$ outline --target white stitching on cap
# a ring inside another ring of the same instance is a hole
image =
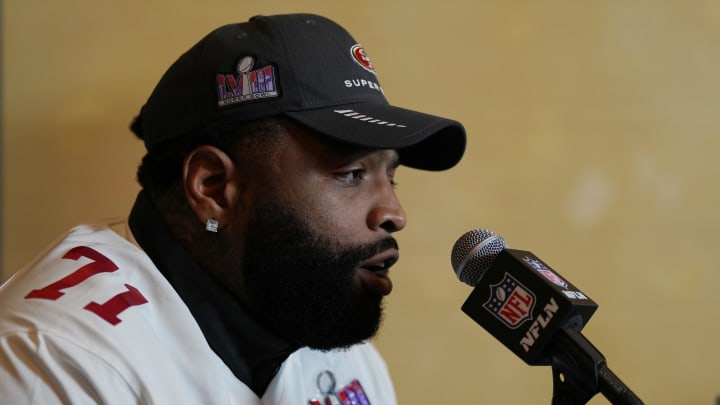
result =
[[[405,125],[385,121],[359,113],[353,110],[334,110],[334,112],[345,116],[349,118],[358,119],[365,122],[384,126],[402,128],[406,128]]]

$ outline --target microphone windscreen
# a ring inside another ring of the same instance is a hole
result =
[[[507,248],[505,241],[502,237],[489,230],[483,229],[476,229],[465,233],[459,238],[452,249],[451,260],[453,268],[459,280],[473,287],[475,287],[488,269],[489,269],[496,257],[503,249]]]

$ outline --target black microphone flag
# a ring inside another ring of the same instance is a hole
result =
[[[639,404],[643,403],[607,366],[604,356],[580,333],[598,307],[593,300],[531,252],[507,248],[503,238],[489,230],[476,230],[465,233],[454,245],[451,256],[453,268],[459,279],[474,288],[462,307],[463,311],[509,349],[529,365],[552,365],[554,387],[552,404],[585,404],[599,391],[614,404]]]
[[[598,307],[595,302],[530,252],[520,250],[503,249],[497,256],[490,270],[479,279],[473,291],[463,305],[462,310],[529,365],[550,365],[550,360],[546,350],[558,328],[567,327],[580,331],[588,321]]]

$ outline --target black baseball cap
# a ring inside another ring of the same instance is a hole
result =
[[[343,28],[327,18],[309,13],[253,17],[248,22],[226,25],[214,30],[181,56],[165,73],[141,110],[136,122],[136,131],[150,151],[165,141],[200,130],[208,124],[216,121],[239,122],[284,115],[327,137],[363,147],[398,150],[401,164],[427,170],[443,170],[453,166],[463,157],[466,141],[465,129],[459,122],[390,105],[377,78],[375,68],[362,46]]]

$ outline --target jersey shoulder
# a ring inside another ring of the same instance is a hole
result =
[[[149,299],[166,301],[175,293],[143,251],[108,228],[88,226],[80,226],[71,230],[31,263],[12,276],[0,289],[0,328],[7,331],[9,321],[31,320],[15,327],[26,328],[30,327],[53,330],[66,330],[73,325],[84,325],[91,327],[107,324],[114,326],[122,323],[124,317],[133,318],[134,309],[148,308]]]
[[[81,226],[71,230],[34,261],[11,277],[0,289],[0,371],[22,379],[13,383],[19,386],[28,381],[41,381],[48,393],[91,391],[110,396],[120,389],[114,385],[118,380],[144,403],[205,403],[218,396],[231,399],[244,398],[243,403],[254,403],[257,399],[251,391],[235,378],[219,357],[212,351],[186,305],[145,253],[140,248],[108,228],[91,226]],[[38,375],[41,370],[52,373],[52,377]],[[42,367],[25,367],[28,362]],[[74,385],[83,380],[82,390]],[[63,374],[72,377],[63,381]],[[200,369],[202,373],[189,372]]]

